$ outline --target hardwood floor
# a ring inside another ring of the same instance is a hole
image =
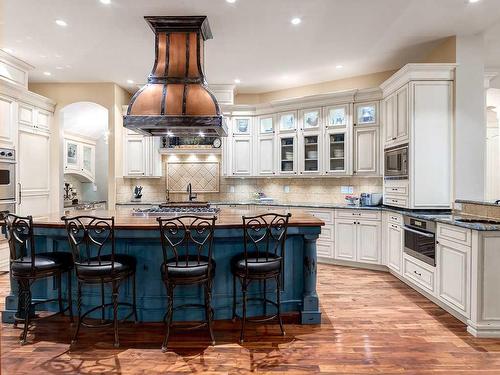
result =
[[[174,373],[234,374],[252,372],[276,374],[289,371],[295,374],[325,373],[334,374],[426,374],[430,373],[451,374],[500,373],[500,339],[476,339],[466,333],[465,325],[387,273],[320,264],[318,288],[323,314],[321,326],[286,325],[287,337],[279,337],[279,325],[249,325],[246,344],[238,345],[238,326],[228,322],[217,322],[214,329],[217,342],[215,347],[207,346],[206,332],[176,333],[171,338],[172,350],[163,354],[160,349],[163,336],[162,326],[158,324],[127,324],[120,330],[121,348],[113,349],[112,330],[95,331],[83,330],[77,348],[69,352],[69,343],[71,331],[68,321],[63,319],[42,322],[31,331],[28,345],[22,347],[17,343],[20,330],[5,324],[1,326],[1,374],[157,374]],[[4,275],[0,277],[0,305],[8,291],[8,276]]]

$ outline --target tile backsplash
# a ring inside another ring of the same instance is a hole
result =
[[[312,202],[331,203],[344,203],[345,193],[341,193],[341,186],[352,186],[354,195],[358,195],[363,192],[382,193],[382,178],[347,177],[343,178],[246,178],[228,178],[220,176],[219,193],[198,193],[198,201],[241,201],[255,199],[255,192],[262,192],[267,196],[284,203]],[[117,178],[117,202],[124,203],[131,201],[134,185],[143,185],[143,202],[164,202],[166,198],[166,191],[167,185],[165,177],[154,179]],[[170,201],[183,201],[187,199],[187,193],[170,193]],[[167,176],[165,172],[167,160],[164,159],[163,176]]]

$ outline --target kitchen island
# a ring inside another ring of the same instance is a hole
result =
[[[116,252],[134,256],[137,260],[137,301],[139,320],[147,322],[158,322],[162,320],[166,310],[166,291],[161,277],[160,266],[163,261],[158,224],[155,217],[132,216],[132,210],[126,208],[113,211],[86,211],[85,214],[106,217],[115,216]],[[316,242],[324,222],[302,210],[292,210],[286,243],[281,303],[283,313],[300,313],[300,323],[305,324],[319,324],[321,316],[316,288],[316,271],[317,265]],[[232,257],[243,252],[243,240],[242,215],[251,216],[268,212],[260,209],[248,211],[223,208],[217,215],[214,236],[213,257],[216,263],[212,305],[215,311],[215,319],[230,319],[233,293],[230,263]],[[62,213],[34,219],[34,229],[37,252],[54,251],[70,251],[65,227],[61,219]],[[203,296],[201,288],[193,287],[177,287],[175,301],[176,305],[187,303],[201,303]],[[2,322],[12,322],[18,303],[18,291],[17,284],[11,280],[11,294],[6,297],[5,309],[2,313]],[[57,293],[52,279],[36,281],[32,289],[34,299],[54,298]],[[83,309],[100,304],[100,287],[83,287]],[[174,320],[193,320],[202,318],[202,311],[192,310],[184,310],[175,313]],[[124,284],[120,289],[119,301],[132,301],[132,285]],[[263,314],[262,304],[255,303],[248,306],[248,316],[258,316]],[[261,295],[260,284],[252,283],[248,294]],[[58,304],[47,304],[45,308],[50,311],[58,311]],[[125,308],[119,308],[119,315],[126,316],[129,311]],[[76,280],[73,280],[73,299],[76,300]],[[275,286],[268,283],[268,289],[272,290]],[[237,285],[237,293],[240,294],[240,289]],[[99,315],[97,310],[95,317]]]

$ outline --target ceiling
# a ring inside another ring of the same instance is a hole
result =
[[[153,34],[143,19],[143,15],[207,15],[215,38],[206,42],[205,71],[210,84],[232,83],[239,77],[238,91],[244,93],[263,92],[398,68],[405,63],[417,61],[436,45],[435,41],[443,37],[477,33],[491,27],[500,19],[499,0],[482,0],[472,5],[466,0],[239,0],[233,4],[220,0],[111,0],[111,4],[105,5],[98,0],[0,0],[0,47],[13,50],[13,54],[37,67],[31,74],[32,82],[115,82],[133,92],[137,85],[126,83],[129,79],[139,84],[144,83],[150,71],[154,58]],[[488,62],[500,67],[500,57],[497,52],[487,55]],[[66,27],[55,25],[56,18],[68,22]],[[294,17],[300,17],[302,22],[295,26],[289,21]]]
[[[74,134],[96,139],[98,139],[105,136],[108,128],[108,110],[105,108],[95,103],[87,102],[77,102],[64,107],[62,111],[63,115],[63,123],[64,131]]]

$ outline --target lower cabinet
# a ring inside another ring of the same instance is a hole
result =
[[[381,223],[377,220],[362,220],[336,219],[335,224],[335,258],[343,260],[363,262],[365,263],[380,264],[381,258]]]
[[[471,248],[462,244],[456,243],[438,238],[436,249],[437,277],[437,282],[438,296],[441,301],[466,317],[470,317],[470,278]]]
[[[403,243],[403,232],[401,226],[392,223],[388,223],[386,231],[387,261],[387,266],[396,273],[401,274],[402,272]]]
[[[405,278],[407,280],[418,286],[430,294],[435,295],[435,268],[413,257],[404,254],[403,261],[403,275]]]

